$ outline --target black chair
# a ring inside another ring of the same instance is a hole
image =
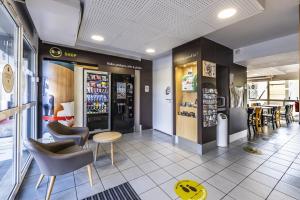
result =
[[[271,123],[272,125],[273,130],[275,130],[275,125],[277,129],[278,127],[276,121],[276,115],[277,107],[273,107],[269,110],[271,110],[271,113],[263,114],[263,117],[267,124]]]
[[[254,122],[253,118],[254,108],[252,107],[248,107],[247,110],[248,116],[247,121],[249,136],[247,137],[251,138],[251,128],[252,126],[253,134],[256,135],[256,131]]]
[[[286,121],[286,123],[287,125],[293,122],[294,121],[293,114],[293,105],[285,105],[285,108],[284,113],[281,113],[281,117],[283,117]]]

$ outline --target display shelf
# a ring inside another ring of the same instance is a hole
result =
[[[176,97],[176,135],[183,138],[198,143],[198,128],[197,122],[198,120],[197,115],[198,111],[197,104],[197,63],[193,62],[178,66],[177,65],[175,69]]]

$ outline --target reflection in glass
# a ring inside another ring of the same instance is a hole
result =
[[[35,119],[34,121],[35,115],[34,117],[35,112],[34,111],[35,107],[32,107],[28,109],[23,111],[22,115],[22,119],[21,124],[22,122],[21,129],[21,135],[22,137],[20,153],[21,153],[21,169],[23,170],[24,167],[29,157],[29,153],[23,144],[23,142],[29,138],[34,138],[34,131]]]
[[[23,42],[23,56],[22,75],[22,86],[21,90],[22,94],[22,103],[25,104],[33,101],[35,97],[34,96],[35,87],[35,83],[33,78],[35,74],[35,54],[32,48],[26,39],[24,39]]]
[[[16,85],[17,81],[17,43],[18,45],[17,36],[18,30],[16,25],[3,6],[0,5],[0,83],[3,87],[0,87],[0,111],[3,110],[14,107],[16,104],[16,93],[17,89]],[[8,66],[8,64],[11,68],[12,72],[12,76],[6,77],[8,76],[3,76],[4,72],[3,73],[4,68]],[[13,83],[13,86],[11,90],[4,90],[3,83],[8,81]],[[5,77],[5,79],[2,78]]]
[[[15,115],[6,119],[0,121],[0,192],[0,199],[7,199],[15,184],[14,172],[14,154],[13,156],[14,148],[14,144],[16,133],[16,128],[17,124]]]

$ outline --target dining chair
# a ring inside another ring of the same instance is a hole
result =
[[[272,125],[273,130],[275,130],[275,125],[277,129],[276,120],[276,115],[275,117],[276,113],[277,107],[273,106],[275,107],[270,107],[269,111],[270,110],[271,112],[266,113],[268,114],[263,114],[264,121],[268,122],[267,123],[267,124],[271,123]]]
[[[72,172],[81,168],[87,166],[88,175],[91,187],[93,183],[92,180],[92,172],[93,152],[90,150],[83,150],[80,146],[76,145],[74,141],[63,141],[46,144],[30,139],[24,141],[24,145],[31,154],[37,163],[40,170],[41,174],[35,187],[38,188],[45,175],[46,176],[50,176],[50,182],[47,189],[46,200],[49,200],[54,184],[57,175],[63,175]]]
[[[262,132],[263,121],[262,116],[262,108],[260,107],[255,107],[254,112],[253,118],[256,130],[256,134],[260,134],[258,133]]]
[[[253,134],[254,135],[256,135],[255,124],[253,119],[254,109],[253,107],[248,107],[247,110],[248,115],[247,122],[249,135],[249,139],[250,139],[252,134],[251,133],[251,128],[252,126]]]
[[[277,128],[281,127],[281,106],[279,106],[276,108],[275,115],[276,126]]]

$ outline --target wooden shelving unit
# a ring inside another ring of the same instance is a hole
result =
[[[188,63],[183,65],[176,66],[175,71],[175,82],[176,90],[175,88],[176,96],[176,135],[183,138],[197,143],[198,139],[198,133],[197,102],[197,89],[194,91],[183,91],[182,86],[182,81],[184,76],[190,73],[197,76],[197,62]]]

